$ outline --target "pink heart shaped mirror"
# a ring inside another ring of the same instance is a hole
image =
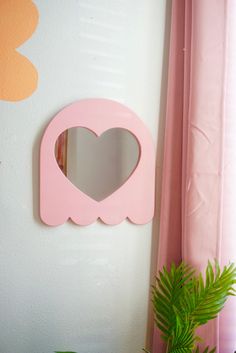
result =
[[[87,225],[95,221],[99,218],[106,224],[117,224],[128,218],[132,223],[143,224],[148,222],[153,218],[154,210],[155,173],[155,155],[153,142],[149,132],[141,120],[128,108],[121,104],[114,101],[103,99],[86,99],[74,103],[60,111],[49,124],[42,138],[40,154],[40,214],[42,221],[48,225],[54,226],[62,224],[69,219],[80,225]]]

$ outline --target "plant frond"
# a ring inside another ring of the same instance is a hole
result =
[[[153,291],[153,301],[155,320],[157,326],[161,331],[163,340],[167,342],[167,353],[200,353],[200,348],[194,344],[201,339],[194,335],[195,329],[210,320],[216,318],[218,314],[223,308],[228,296],[236,296],[236,291],[234,287],[236,283],[236,268],[234,264],[230,264],[226,266],[221,270],[218,262],[216,260],[213,266],[209,261],[206,269],[204,279],[201,273],[197,276],[193,268],[183,263],[177,266],[172,264],[169,271],[165,266],[159,273],[159,275],[156,279],[156,285],[152,287]],[[215,353],[216,348],[210,350],[207,346],[202,353]]]
[[[167,341],[171,334],[173,328],[176,324],[176,311],[180,306],[180,299],[182,295],[183,289],[185,285],[191,278],[194,274],[194,270],[189,266],[183,263],[176,267],[173,262],[169,272],[165,266],[162,271],[159,271],[159,275],[156,279],[156,286],[153,286],[153,302],[155,318],[155,321],[158,327],[162,332],[162,336],[165,341]]]
[[[212,265],[209,261],[206,269],[205,284],[201,274],[195,278],[192,282],[192,288],[186,287],[184,293],[185,294],[182,301],[182,305],[184,305],[184,309],[192,320],[197,323],[198,326],[204,324],[208,321],[217,317],[218,314],[223,308],[228,296],[233,294],[234,296],[235,290],[232,286],[235,284],[236,276],[236,267],[232,264],[225,266],[222,272],[220,272],[217,261],[216,264],[216,268],[215,272]]]
[[[172,338],[170,341],[168,352],[171,353],[189,353],[193,351],[195,345],[194,328],[191,322],[187,322],[183,323],[179,317],[177,320],[177,324],[172,333]]]

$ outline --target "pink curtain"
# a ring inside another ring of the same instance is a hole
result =
[[[172,9],[167,104],[163,174],[160,235],[158,255],[158,268],[173,261],[177,262],[182,259],[202,270],[206,265],[208,260],[218,259],[222,265],[231,261],[236,261],[236,59],[236,0],[173,0]],[[236,298],[229,301],[219,319],[206,325],[201,328],[201,335],[205,337],[205,345],[216,346],[219,353],[233,353],[236,349]],[[153,353],[165,352],[158,333],[155,331]]]

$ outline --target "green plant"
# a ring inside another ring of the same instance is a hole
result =
[[[229,295],[235,295],[236,291],[233,287],[236,282],[236,268],[234,264],[230,264],[221,270],[217,261],[213,266],[209,261],[206,268],[204,280],[201,273],[197,275],[195,270],[189,265],[182,263],[178,266],[172,264],[169,272],[165,266],[156,279],[156,284],[153,288],[153,302],[155,319],[155,323],[162,333],[161,337],[166,343],[166,353],[199,353],[199,348],[196,343],[202,340],[195,335],[196,328],[206,323],[210,320],[216,318],[218,314],[222,309]],[[207,346],[203,353],[211,353],[215,352],[215,347],[211,350]]]

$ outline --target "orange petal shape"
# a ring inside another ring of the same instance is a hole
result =
[[[36,7],[31,0],[0,0],[0,83],[0,99],[10,101],[16,101],[21,100],[31,95],[36,88],[38,76],[35,68],[31,62],[25,57],[17,52],[15,49],[26,41],[33,34],[38,22],[38,12]]]

